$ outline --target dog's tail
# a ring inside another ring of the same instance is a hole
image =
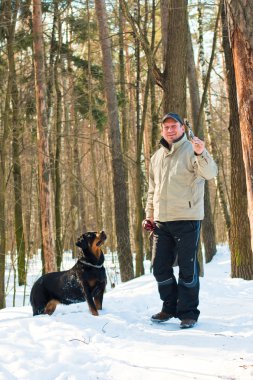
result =
[[[33,311],[33,316],[44,314],[52,314],[56,307],[57,303],[56,304],[57,301],[51,304],[50,303],[51,301],[45,291],[43,285],[43,279],[41,278],[35,282],[32,288],[30,295],[30,301]],[[49,313],[46,310],[48,304],[50,304],[48,308]]]

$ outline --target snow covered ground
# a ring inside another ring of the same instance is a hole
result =
[[[205,277],[201,279],[200,306],[201,316],[195,329],[181,330],[177,318],[163,324],[155,324],[150,321],[150,316],[154,313],[160,311],[161,305],[153,275],[149,274],[123,284],[118,284],[112,291],[109,286],[104,298],[104,309],[98,318],[90,315],[86,303],[67,306],[60,305],[52,316],[42,316],[32,317],[32,310],[29,305],[12,307],[12,291],[8,294],[7,308],[0,311],[0,380],[20,379],[29,380],[150,380],[186,380],[190,379],[205,380],[223,379],[228,380],[253,380],[253,282],[230,278],[230,258],[227,246],[219,246],[218,253],[210,264],[205,266]],[[17,305],[22,305],[24,288],[17,289]],[[35,277],[30,277],[28,281],[34,281]],[[69,268],[74,262],[69,261]]]

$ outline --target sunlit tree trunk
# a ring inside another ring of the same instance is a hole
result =
[[[232,53],[229,41],[226,15],[225,13],[224,0],[222,0],[222,41],[224,52],[226,68],[227,89],[230,112],[229,117],[230,151],[231,149],[231,226],[229,234],[229,244],[231,252],[231,273],[232,277],[239,277],[246,280],[253,279],[253,260],[250,237],[250,227],[247,212],[248,203],[247,198],[247,193],[245,171],[242,150],[240,126],[237,100],[237,96],[235,76]]]
[[[243,157],[245,167],[247,191],[248,205],[248,215],[250,224],[251,236],[251,248],[253,253],[253,148],[253,97],[253,22],[253,13],[252,0],[236,1],[238,0],[225,0],[227,15],[229,32],[234,64],[237,93],[239,116],[241,133]]]
[[[33,0],[33,30],[34,52],[34,63],[35,79],[36,97],[37,119],[38,156],[39,172],[39,190],[40,206],[41,222],[42,246],[44,258],[45,272],[51,272],[56,270],[56,264],[54,248],[53,230],[52,209],[50,194],[51,192],[49,144],[49,140],[48,121],[46,109],[46,85],[44,59],[43,34],[42,21],[42,15],[41,0]]]

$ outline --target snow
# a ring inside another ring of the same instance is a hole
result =
[[[148,272],[149,262],[146,263],[147,274],[131,281],[117,284],[114,289],[110,289],[110,283],[104,298],[104,308],[98,317],[90,316],[86,302],[68,306],[60,305],[52,316],[45,315],[33,317],[31,305],[22,306],[24,287],[17,288],[17,306],[12,308],[12,290],[8,295],[6,308],[0,311],[0,380],[24,379],[29,380],[140,380],[186,380],[190,379],[205,380],[223,379],[228,380],[253,380],[253,317],[252,308],[253,282],[230,278],[230,256],[227,246],[218,246],[218,252],[211,263],[205,265],[205,277],[201,278],[200,307],[201,314],[197,325],[194,329],[181,330],[177,318],[161,324],[155,324],[150,321],[150,316],[162,309],[154,276]],[[28,278],[31,283],[40,275],[36,273]],[[73,261],[69,260],[69,267],[73,265]]]

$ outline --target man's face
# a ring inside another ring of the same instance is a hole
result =
[[[169,118],[165,120],[162,125],[162,129],[161,134],[164,139],[170,144],[174,142],[176,140],[180,138],[183,134],[185,130],[184,126],[175,120],[171,118]]]

